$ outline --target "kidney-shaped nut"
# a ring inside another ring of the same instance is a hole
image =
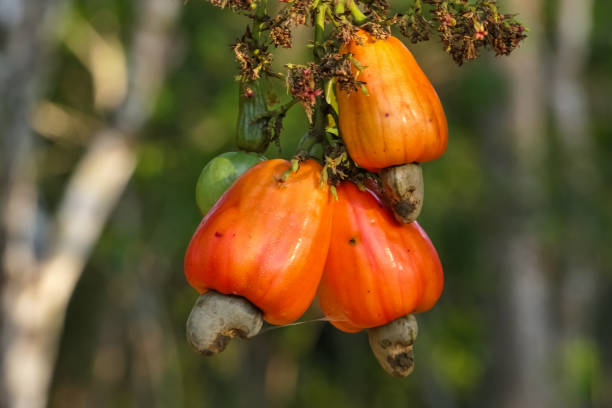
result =
[[[262,312],[242,297],[221,294],[214,291],[209,291],[199,296],[190,313],[186,327],[187,338],[192,347],[199,352],[207,356],[211,356],[223,351],[231,339],[237,336],[244,339],[255,336],[261,330],[263,323]]]
[[[381,170],[380,174],[384,197],[392,210],[397,221],[406,224],[415,221],[421,212],[424,196],[424,186],[422,169],[419,163],[410,163],[402,165],[386,168]]]
[[[416,318],[411,314],[399,318],[385,325],[369,329],[368,335],[370,346],[376,358],[385,371],[395,377],[405,377],[412,373],[414,366],[414,351],[413,346],[418,333],[418,327]]]

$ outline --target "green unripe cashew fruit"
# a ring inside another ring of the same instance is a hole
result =
[[[239,84],[239,109],[237,123],[236,144],[240,149],[252,152],[263,153],[269,145],[270,139],[270,131],[265,120],[257,120],[268,112],[268,104],[270,96],[270,91],[269,82],[265,76],[254,81]]]
[[[252,153],[240,151],[236,152],[226,152],[210,160],[203,169],[198,179],[196,186],[196,201],[199,208],[204,216],[209,211],[228,188],[232,185],[234,181],[250,168],[261,161],[266,159],[262,156]]]

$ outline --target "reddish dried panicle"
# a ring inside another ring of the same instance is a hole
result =
[[[314,63],[311,63],[307,66],[290,66],[287,78],[287,82],[288,88],[295,99],[297,99],[303,107],[310,121],[314,107],[316,103],[316,98],[324,92],[317,87],[317,82],[320,77],[317,67]]]
[[[485,36],[487,36],[489,32],[483,29],[476,32],[475,37],[474,35],[475,40],[484,40]]]
[[[444,50],[450,54],[457,64],[461,65],[465,61],[478,58],[480,49],[489,47],[493,49],[496,55],[508,55],[526,38],[525,29],[521,24],[512,20],[512,15],[499,13],[495,0],[452,1],[432,0],[422,0],[431,7],[430,12],[436,25]],[[414,43],[428,39],[433,27],[432,21],[423,17],[420,5],[413,5],[411,11],[398,19],[400,31]]]

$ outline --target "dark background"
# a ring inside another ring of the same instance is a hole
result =
[[[229,45],[242,33],[247,20],[202,1],[146,0],[129,2],[117,0],[0,0],[0,96],[2,249],[0,364],[0,407],[55,407],[231,407],[612,407],[612,253],[610,249],[612,225],[612,2],[600,0],[517,0],[501,2],[504,10],[516,12],[531,31],[525,43],[510,57],[495,58],[489,54],[458,68],[436,40],[410,47],[439,94],[449,120],[449,149],[441,159],[424,165],[426,196],[420,222],[437,248],[445,270],[445,289],[437,306],[420,316],[415,372],[403,381],[386,375],[371,355],[365,333],[347,335],[320,321],[265,332],[253,340],[232,342],[224,353],[211,359],[199,356],[185,343],[184,324],[198,293],[186,284],[182,266],[184,251],[200,219],[193,190],[201,168],[215,155],[232,149],[237,106],[236,66]],[[271,147],[267,157],[290,157],[307,124],[304,113],[295,107],[286,119],[281,152]],[[310,32],[304,28],[295,32],[296,49],[276,51],[276,68],[283,71],[283,63],[307,61]],[[314,306],[301,320],[318,319],[322,313]],[[394,3],[395,10],[407,9],[408,1]]]

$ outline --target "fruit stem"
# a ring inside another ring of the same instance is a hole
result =
[[[289,109],[295,105],[299,101],[296,99],[291,99],[291,100],[279,106],[274,109],[258,115],[254,116],[251,122],[253,124],[267,118],[281,117],[281,118],[285,116]]]
[[[260,0],[256,3],[253,23],[253,27],[252,34],[254,38],[258,45],[262,45],[262,29],[264,22],[264,18],[267,13],[267,4],[268,0]]]
[[[320,54],[322,45],[324,41],[325,17],[328,5],[324,3],[318,6],[316,12],[315,18],[314,35],[314,53],[315,61],[319,61],[321,56]]]
[[[319,142],[318,138],[313,135],[312,132],[306,132],[300,140],[298,144],[296,156],[301,156],[308,157],[312,148]]]
[[[300,146],[308,147],[308,151],[317,143],[323,141],[325,135],[326,119],[325,111],[327,105],[323,94],[317,97],[314,113],[314,119],[312,127],[308,133],[300,142]],[[323,45],[324,41],[325,21],[325,17],[329,6],[325,3],[320,3],[316,9],[314,31],[314,44],[313,53],[315,62],[319,63],[325,51]],[[319,78],[316,85],[316,89],[324,89],[323,81]]]
[[[345,13],[345,4],[346,0],[339,0],[336,5],[334,10],[335,14],[339,16]]]
[[[347,0],[346,4],[352,16],[355,23],[359,25],[363,24],[367,19],[367,18],[359,8],[356,4],[354,0]]]

